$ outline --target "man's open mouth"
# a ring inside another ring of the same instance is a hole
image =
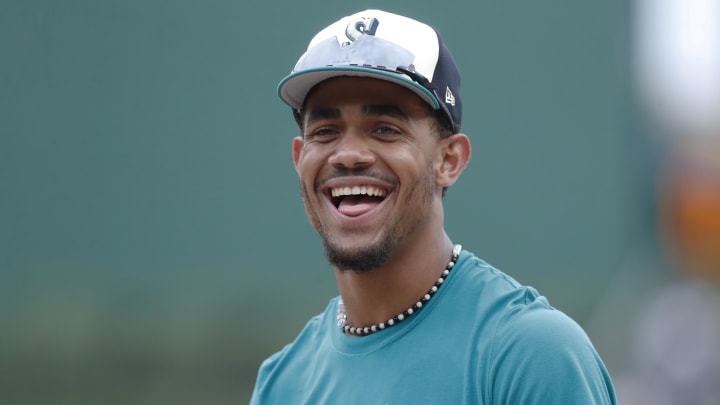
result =
[[[341,213],[348,216],[359,216],[371,210],[381,203],[385,198],[387,194],[387,190],[373,186],[346,186],[344,187],[336,187],[331,189],[331,200],[333,204],[338,210]]]

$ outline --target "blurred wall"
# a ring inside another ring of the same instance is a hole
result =
[[[627,68],[628,6],[623,1],[455,2],[405,1],[364,3],[247,1],[71,0],[65,2],[2,0],[0,12],[0,404],[218,404],[247,402],[260,360],[291,340],[310,316],[321,311],[336,291],[333,274],[324,260],[320,241],[306,221],[290,153],[290,139],[298,133],[287,107],[276,97],[276,83],[289,71],[313,34],[337,18],[365,8],[377,7],[406,14],[438,27],[463,71],[464,131],[472,138],[474,155],[468,170],[446,198],[447,227],[452,239],[523,282],[537,287],[556,306],[583,323],[628,250],[647,225],[642,209],[643,175],[638,168]]]

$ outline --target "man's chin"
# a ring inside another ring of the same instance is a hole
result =
[[[387,261],[390,255],[391,249],[390,243],[385,242],[367,246],[340,247],[333,244],[324,239],[325,253],[326,257],[330,264],[341,271],[351,271],[359,273],[364,273],[382,267]]]

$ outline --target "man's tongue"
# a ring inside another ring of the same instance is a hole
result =
[[[359,216],[371,210],[378,205],[380,201],[379,199],[367,196],[348,196],[343,198],[338,207],[338,211],[347,216],[356,217],[354,216]]]

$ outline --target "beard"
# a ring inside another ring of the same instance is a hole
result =
[[[425,174],[414,184],[405,201],[406,206],[411,201],[419,202],[422,206],[399,210],[406,218],[396,218],[388,223],[385,228],[381,230],[381,237],[374,243],[361,246],[356,245],[348,247],[335,243],[333,236],[330,232],[322,227],[317,217],[310,216],[311,222],[321,237],[324,246],[325,256],[329,263],[342,272],[351,271],[358,273],[365,273],[381,267],[387,263],[396,247],[400,244],[415,230],[422,226],[428,219],[425,213],[432,204],[435,188],[435,179],[432,165],[429,165]],[[307,190],[302,186],[303,198],[307,204]]]
[[[392,236],[396,233],[396,228],[386,231],[384,237],[379,241],[371,245],[361,246],[357,246],[350,248],[343,248],[332,243],[332,237],[321,233],[321,236],[325,250],[325,255],[329,263],[341,271],[352,271],[358,273],[365,273],[377,268],[382,267],[388,260],[398,240]]]

